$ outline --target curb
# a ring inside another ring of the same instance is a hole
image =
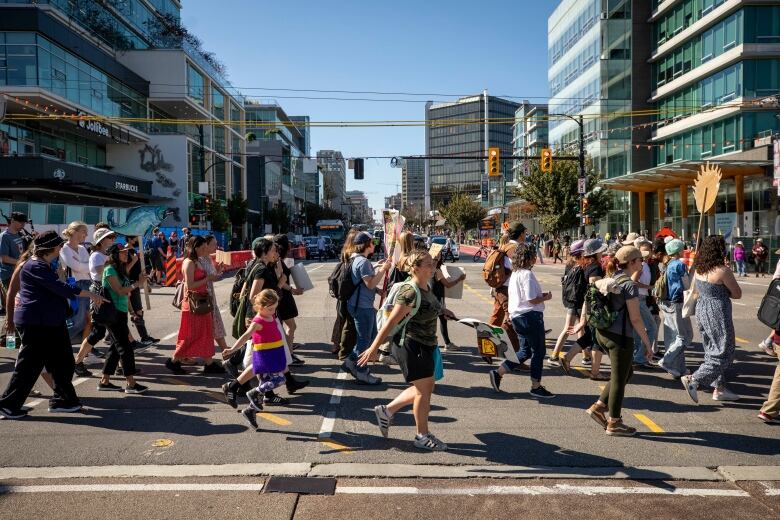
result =
[[[43,467],[2,467],[3,479],[115,478],[142,477],[167,477],[171,478],[239,476],[285,476],[351,478],[427,478],[458,479],[481,478],[506,479],[624,479],[658,481],[665,480],[688,481],[767,481],[780,480],[780,466],[724,466],[715,468],[699,467],[652,466],[636,467],[535,467],[492,465],[428,465],[340,463],[323,464],[295,463],[259,464],[194,465],[154,465]]]

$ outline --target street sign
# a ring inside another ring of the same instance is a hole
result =
[[[584,195],[587,191],[587,179],[583,177],[579,177],[581,178],[578,178],[578,192],[580,195]]]
[[[483,202],[487,202],[488,201],[489,193],[489,183],[487,179],[483,179],[482,181],[481,192],[481,197]]]

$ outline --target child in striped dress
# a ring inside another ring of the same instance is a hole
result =
[[[244,417],[253,427],[257,428],[256,413],[262,410],[262,394],[272,390],[285,383],[285,372],[288,362],[285,346],[284,332],[281,324],[276,316],[276,311],[279,301],[278,294],[272,289],[264,289],[253,298],[252,303],[256,314],[246,332],[237,340],[233,350],[238,348],[251,338],[251,358],[253,370],[259,382],[258,386],[246,392],[250,405],[241,412]]]

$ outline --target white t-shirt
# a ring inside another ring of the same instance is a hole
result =
[[[90,276],[93,281],[102,282],[102,273],[98,275],[97,269],[105,264],[108,257],[102,253],[98,251],[94,251],[91,255],[89,259],[89,270]]]
[[[61,249],[60,254],[60,263],[66,268],[70,268],[71,274],[76,281],[90,280],[89,258],[89,254],[86,248],[82,245],[78,245],[78,251],[74,251],[69,245],[65,244]]]
[[[642,266],[642,272],[639,279],[639,282],[646,285],[649,285],[651,280],[651,272],[649,267],[647,263],[643,261]],[[642,288],[638,288],[638,294],[641,296],[649,296],[649,290]]]
[[[541,296],[543,292],[534,274],[531,270],[522,269],[513,272],[509,280],[508,299],[508,305],[510,317],[514,317],[522,315],[532,311],[543,312],[545,307],[543,303],[533,305],[528,302]]]
[[[506,255],[504,259],[504,267],[509,270],[513,269],[512,268],[512,261],[510,257],[510,255]],[[514,240],[509,240],[508,244],[511,244],[516,246],[520,243]],[[506,282],[505,280],[504,286],[508,287],[510,283],[510,277],[507,277]]]

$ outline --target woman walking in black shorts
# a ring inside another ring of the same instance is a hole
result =
[[[387,405],[376,406],[375,411],[381,433],[386,438],[394,414],[408,405],[412,405],[417,432],[414,441],[414,447],[435,451],[447,450],[447,445],[432,434],[428,428],[428,418],[430,410],[430,401],[434,386],[435,352],[437,348],[437,322],[441,307],[429,284],[436,268],[433,260],[427,251],[415,251],[409,256],[408,263],[411,273],[410,282],[400,289],[393,309],[384,325],[369,348],[360,355],[357,365],[365,366],[393,330],[417,306],[418,290],[420,300],[418,310],[406,324],[404,337],[401,346],[393,346],[393,351],[406,381],[412,385]],[[446,315],[452,317],[451,311],[444,311]]]

